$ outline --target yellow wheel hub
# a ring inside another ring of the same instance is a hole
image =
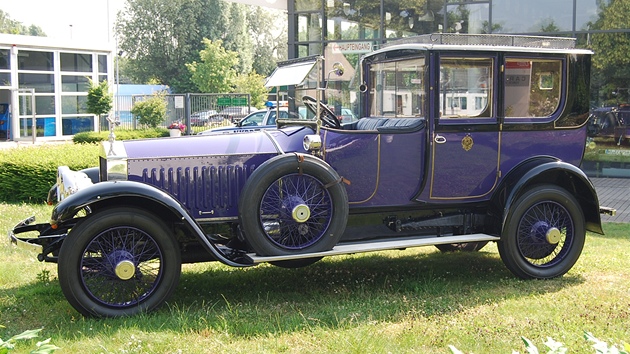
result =
[[[292,211],[292,216],[295,221],[299,223],[303,223],[307,221],[310,217],[310,209],[307,205],[303,204],[298,204],[300,205],[295,206]]]
[[[132,278],[134,276],[135,272],[135,267],[134,263],[128,260],[123,260],[116,265],[115,269],[115,273],[117,277],[122,280],[128,280]]]
[[[560,242],[562,235],[559,229],[552,227],[547,231],[546,236],[546,240],[551,244],[557,244]]]

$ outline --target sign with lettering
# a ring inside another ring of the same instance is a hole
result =
[[[358,42],[336,43],[331,43],[333,53],[350,54],[371,52],[373,50],[373,46],[372,42],[368,41]]]

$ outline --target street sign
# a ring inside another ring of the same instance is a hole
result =
[[[232,99],[229,97],[221,97],[217,99],[217,105],[222,106],[231,106],[232,104]]]

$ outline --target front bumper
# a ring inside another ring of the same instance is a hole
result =
[[[11,230],[8,233],[10,243],[15,244],[18,248],[37,253],[37,259],[40,261],[52,262],[57,263],[57,252],[61,246],[61,244],[67,235],[67,233],[55,233],[50,224],[46,223],[39,224],[35,224],[35,217],[32,216],[20,222]],[[19,237],[15,235],[34,231],[40,232],[38,237]]]

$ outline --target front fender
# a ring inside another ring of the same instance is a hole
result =
[[[155,187],[142,183],[130,181],[107,181],[94,184],[77,192],[61,201],[53,210],[50,223],[54,225],[59,224],[71,219],[82,209],[98,203],[111,202],[118,199],[133,198],[143,200],[143,205],[159,204],[163,208],[170,212],[185,224],[197,237],[211,254],[218,260],[228,265],[240,267],[253,265],[253,261],[245,256],[229,257],[216,245],[208,239],[200,226],[179,201],[167,193]]]
[[[552,158],[544,157],[530,160],[513,170],[502,182],[497,192],[493,198],[493,205],[499,210],[502,228],[500,234],[504,233],[509,212],[518,198],[531,186],[539,184],[554,184],[565,189],[576,197],[584,214],[587,231],[603,234],[599,209],[599,202],[594,186],[582,170],[575,166]]]

